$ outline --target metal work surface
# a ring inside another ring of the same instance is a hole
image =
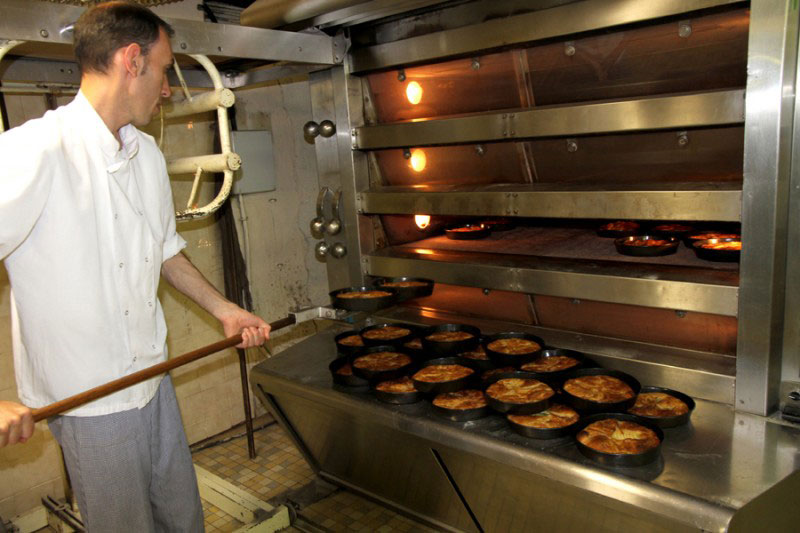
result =
[[[570,438],[547,441],[530,440],[513,433],[499,414],[476,421],[457,424],[437,418],[427,402],[403,406],[384,405],[367,392],[352,393],[333,388],[327,364],[336,357],[333,336],[345,327],[337,327],[312,337],[255,367],[252,377],[253,384],[272,398],[287,417],[283,423],[323,475],[330,465],[334,479],[358,478],[368,474],[353,468],[374,458],[371,475],[380,477],[382,470],[376,459],[389,459],[412,472],[416,463],[429,461],[429,456],[408,454],[396,446],[426,444],[445,470],[449,464],[454,488],[463,488],[466,501],[479,520],[491,517],[492,490],[502,491],[503,478],[492,477],[487,469],[493,465],[552,489],[609,508],[636,508],[646,522],[682,525],[684,529],[724,530],[733,516],[761,495],[781,495],[789,484],[796,484],[800,430],[753,415],[735,412],[727,405],[699,400],[689,425],[667,430],[660,459],[641,468],[602,469],[580,455]],[[346,440],[353,456],[344,458],[332,453]],[[469,479],[487,484],[482,491],[473,491]],[[472,469],[465,470],[459,457],[471,459]],[[379,440],[387,449],[365,446]],[[778,513],[797,514],[791,507]],[[351,433],[335,431],[350,427]],[[428,474],[435,483],[435,470]]]
[[[356,148],[364,150],[384,148],[480,142],[512,139],[596,134],[739,124],[744,121],[744,91],[732,90],[689,95],[643,98],[624,101],[545,107],[529,110],[511,110],[459,118],[446,118],[394,124],[365,126],[356,129]]]
[[[742,196],[740,184],[721,183],[704,185],[690,184],[658,185],[638,184],[634,187],[628,185],[614,189],[607,185],[605,189],[596,186],[570,190],[561,184],[547,184],[490,186],[468,190],[439,191],[431,192],[387,187],[365,191],[358,194],[359,210],[371,214],[412,214],[482,216],[509,216],[553,218],[619,218],[665,220],[703,220],[738,221],[741,216]]]

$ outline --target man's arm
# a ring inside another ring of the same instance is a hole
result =
[[[9,445],[26,442],[34,432],[34,423],[32,414],[30,409],[25,406],[15,402],[5,401],[0,401],[0,448]]]
[[[167,282],[194,301],[222,323],[226,338],[241,333],[244,342],[236,347],[245,348],[261,345],[269,338],[270,326],[259,317],[241,308],[227,299],[211,285],[183,253],[179,253],[162,263],[161,274]]]

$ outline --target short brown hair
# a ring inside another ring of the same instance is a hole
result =
[[[74,49],[79,69],[83,73],[90,71],[106,73],[114,53],[120,48],[136,42],[141,47],[142,55],[147,55],[151,47],[159,38],[159,31],[163,29],[170,38],[175,33],[170,25],[147,8],[128,1],[114,1],[102,3],[90,8],[78,19],[74,26]]]

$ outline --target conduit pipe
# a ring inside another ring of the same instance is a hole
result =
[[[273,28],[314,17],[334,11],[360,4],[366,3],[366,0],[257,0],[241,13],[240,18],[241,25],[263,28]]]
[[[0,44],[0,62],[8,51],[17,45],[25,41],[8,40]],[[4,132],[4,129],[2,112],[0,110],[0,133]]]

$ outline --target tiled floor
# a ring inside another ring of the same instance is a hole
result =
[[[311,483],[315,476],[284,432],[276,423],[255,432],[256,460],[249,460],[246,437],[242,436],[212,447],[194,452],[193,457],[196,464],[232,483],[264,501],[279,502],[286,493]],[[433,530],[346,490],[337,490],[325,498],[298,509],[301,519],[298,523],[298,529],[290,527],[290,531],[300,531],[307,528],[303,524],[310,526],[313,531],[350,532],[428,532]],[[205,501],[206,531],[210,533],[234,531],[244,525]],[[243,430],[239,428],[229,432],[237,434]]]

